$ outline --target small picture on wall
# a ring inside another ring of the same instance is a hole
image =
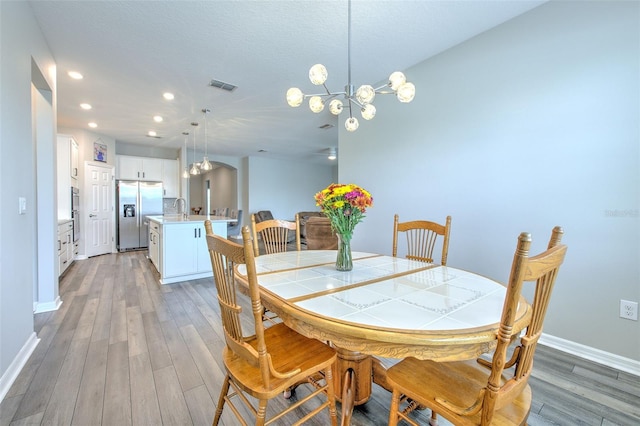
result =
[[[94,142],[94,159],[95,161],[106,162],[107,160],[107,145],[98,142]]]

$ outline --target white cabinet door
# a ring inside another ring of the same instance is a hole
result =
[[[163,159],[162,162],[162,179],[163,185],[164,197],[169,198],[179,198],[179,165],[177,160],[173,160]]]
[[[159,272],[161,269],[159,263],[160,247],[160,243],[158,230],[159,226],[156,222],[150,221],[149,232],[149,258]]]
[[[63,274],[72,262],[74,258],[74,247],[72,239],[72,235],[73,225],[71,221],[58,226],[58,249],[59,271],[59,275]]]
[[[208,250],[206,239],[206,232],[204,226],[204,222],[197,226],[198,234],[197,243],[197,271],[195,271],[199,273],[208,272],[212,272],[211,259]]]
[[[162,169],[163,161],[162,159],[142,157],[119,155],[117,158],[117,168],[116,173],[117,179],[126,180],[158,181],[162,181]]]
[[[163,226],[163,241],[162,245],[163,255],[163,263],[162,267],[163,271],[163,278],[196,273],[198,260],[197,255],[197,228],[194,224],[188,223],[186,224],[173,224]]]
[[[78,145],[70,135],[58,135],[57,138],[56,160],[57,189],[58,219],[64,219],[71,218],[71,186],[78,187],[77,179],[72,179],[73,173],[72,159],[73,153],[72,148],[73,144]]]
[[[78,166],[79,168],[79,147],[77,142],[72,138],[70,140],[70,175],[73,180],[77,180],[79,171]]]
[[[141,177],[142,164],[142,160],[140,157],[126,156],[117,156],[117,167],[116,174],[118,179],[127,180],[139,180]]]
[[[176,276],[187,275],[212,271],[211,264],[206,244],[206,235],[203,222],[199,224],[191,223],[184,224],[173,224],[163,226],[162,233],[162,275],[163,279]]]
[[[66,267],[68,268],[73,262],[75,258],[75,246],[73,240],[73,226],[72,224],[70,225],[71,229],[70,230],[66,232],[67,244],[67,263]]]
[[[142,175],[139,180],[154,181],[162,181],[162,172],[163,160],[155,158],[142,158]]]

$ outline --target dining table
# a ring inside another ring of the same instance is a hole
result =
[[[306,336],[324,341],[336,348],[338,356],[334,385],[337,397],[342,403],[343,424],[348,424],[353,406],[365,403],[370,398],[373,382],[387,389],[385,365],[407,357],[440,361],[456,361],[476,358],[495,349],[506,288],[503,284],[478,274],[453,267],[367,252],[353,252],[353,269],[347,272],[335,270],[336,250],[302,250],[263,255],[255,258],[256,272],[263,305],[274,313],[289,327]],[[513,329],[514,335],[525,328],[531,316],[531,305],[521,296]],[[235,272],[236,279],[243,289],[248,287],[245,265],[237,265]]]

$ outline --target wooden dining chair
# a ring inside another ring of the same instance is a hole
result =
[[[266,254],[278,253],[287,251],[287,247],[290,240],[291,232],[295,233],[295,239],[297,252],[301,250],[300,233],[299,216],[296,214],[294,222],[277,219],[270,219],[258,222],[256,220],[255,214],[252,214],[251,219],[254,253],[255,257],[260,255],[259,251],[258,236],[262,241],[264,248]]]
[[[435,422],[437,413],[456,425],[526,425],[531,403],[531,391],[528,381],[533,365],[533,357],[542,329],[547,308],[558,271],[564,260],[567,246],[560,243],[563,232],[560,227],[555,227],[546,251],[533,257],[528,256],[532,237],[527,233],[520,234],[512,265],[502,312],[500,327],[496,335],[497,345],[490,361],[483,359],[455,362],[438,362],[406,358],[388,370],[387,379],[393,390],[390,410],[389,425],[396,425],[400,418],[413,425],[418,425],[407,414],[421,405],[432,410],[432,426]],[[507,358],[510,343],[519,337],[511,332],[523,286],[523,282],[535,281],[535,292],[531,308],[531,316],[525,332],[509,358]],[[406,402],[407,406],[401,412],[400,405]]]
[[[404,222],[399,222],[399,214],[394,214],[394,226],[392,256],[396,257],[398,250],[398,238],[400,231],[406,235],[407,249],[406,258],[431,263],[433,262],[433,252],[439,236],[443,236],[442,246],[441,265],[446,265],[448,253],[449,240],[451,224],[451,216],[447,216],[445,225],[434,222],[423,220],[419,220]]]
[[[226,344],[222,353],[226,374],[218,400],[213,426],[218,424],[225,405],[229,406],[241,424],[247,424],[241,413],[248,411],[254,415],[256,425],[270,424],[274,422],[281,424],[300,424],[327,409],[333,426],[338,425],[334,391],[332,366],[336,360],[336,353],[333,348],[317,340],[308,338],[280,323],[268,328],[264,327],[262,319],[263,309],[257,279],[253,248],[249,229],[246,225],[242,230],[243,245],[238,244],[213,234],[211,222],[207,220],[205,224],[207,243],[211,261]],[[245,266],[249,286],[248,290],[251,301],[253,324],[252,336],[243,332],[241,321],[242,307],[237,303],[240,298],[234,276],[234,268],[237,264]],[[269,400],[282,394],[289,389],[304,382],[311,385],[311,394],[289,404],[287,408],[267,419]],[[311,402],[310,407],[299,421],[292,421],[292,416],[303,414],[303,404]],[[319,396],[324,396],[322,403],[317,402]],[[248,396],[255,398],[257,403],[251,401]]]

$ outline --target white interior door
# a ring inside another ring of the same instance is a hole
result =
[[[85,238],[85,253],[89,257],[113,252],[114,248],[114,182],[113,178],[114,172],[113,166],[102,165],[86,162],[85,167],[85,191],[80,196],[85,198],[86,213],[81,215],[85,220],[84,234]]]

